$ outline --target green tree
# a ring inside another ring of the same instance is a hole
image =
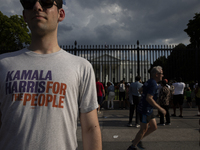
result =
[[[188,35],[190,38],[191,45],[190,43],[189,47],[198,48],[200,48],[200,13],[195,13],[195,17],[194,15],[193,19],[189,20],[189,23],[187,25],[187,29],[184,30]]]
[[[166,58],[166,56],[162,56],[155,60],[151,67],[152,68],[155,66],[162,66],[164,73],[164,78],[171,79],[182,77],[184,81],[189,81],[195,78],[195,49],[191,49],[187,48],[184,44],[180,43],[173,49],[170,55]]]
[[[167,60],[166,56],[162,56],[158,58],[152,63],[154,64],[151,64],[151,66],[149,70],[148,71],[149,73],[151,69],[155,66],[161,66],[163,69],[164,71],[166,66]]]
[[[28,30],[27,25],[21,15],[14,15],[9,17],[5,15],[0,11],[0,53],[1,53],[18,50],[30,44],[31,40],[31,35],[29,32],[29,28]]]

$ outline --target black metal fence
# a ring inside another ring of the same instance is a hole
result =
[[[109,80],[116,84],[123,80],[126,82],[131,82],[135,81],[135,76],[140,75],[143,82],[147,81],[150,77],[149,71],[153,65],[154,66],[159,65],[163,67],[164,77],[170,80],[174,79],[176,77],[182,77],[183,81],[187,83],[191,83],[197,80],[200,80],[200,48],[189,48],[172,45],[140,45],[138,40],[135,45],[91,45],[77,45],[76,40],[73,46],[60,46],[64,49],[70,53],[78,56],[83,57],[89,61],[93,66],[96,77],[99,77],[101,82],[105,83]],[[11,51],[1,49],[0,53],[11,52]]]
[[[173,79],[177,77],[181,77],[186,82],[191,82],[199,79],[199,70],[200,66],[199,59],[200,58],[199,49],[178,48],[174,45],[140,45],[138,40],[136,45],[102,45],[90,46],[86,45],[82,46],[77,44],[76,40],[73,46],[60,46],[65,50],[75,55],[83,57],[89,61],[93,66],[96,77],[99,77],[101,82],[106,83],[108,80],[114,82],[112,83],[117,83],[121,81],[121,80],[125,80],[125,82],[132,82],[135,80],[135,76],[140,75],[143,82],[147,81],[150,77],[149,71],[152,66],[159,65],[163,67],[164,75],[168,80]]]

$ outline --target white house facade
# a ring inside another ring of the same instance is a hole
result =
[[[114,83],[119,82],[122,80],[125,80],[125,82],[133,82],[135,81],[135,77],[138,75],[137,70],[138,69],[137,60],[124,59],[117,57],[112,56],[108,54],[104,54],[100,56],[90,60],[90,61],[93,66],[95,73],[96,77],[98,77],[100,78],[100,82],[107,82],[108,80],[114,82]],[[150,62],[148,61],[140,61],[140,75],[143,82],[147,81],[150,77],[150,73],[149,75],[148,71],[150,68]]]

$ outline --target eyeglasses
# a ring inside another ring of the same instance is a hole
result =
[[[37,1],[39,1],[39,2],[43,9],[44,8],[51,8],[54,4],[55,6],[59,7],[55,4],[54,3],[55,0],[20,0],[21,3],[24,9],[29,9],[27,10],[33,9],[34,6]]]
[[[158,74],[165,75],[162,73],[156,73]]]

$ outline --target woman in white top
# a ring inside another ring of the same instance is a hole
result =
[[[179,105],[180,109],[180,113],[179,118],[180,116],[182,119],[183,115],[182,117],[182,112],[183,106],[182,108],[184,97],[183,93],[184,94],[185,83],[183,83],[181,78],[180,78],[177,80],[179,81],[172,84],[174,87],[173,105],[174,104],[173,106],[174,114],[170,115],[172,116],[176,116],[176,108],[177,104]]]

